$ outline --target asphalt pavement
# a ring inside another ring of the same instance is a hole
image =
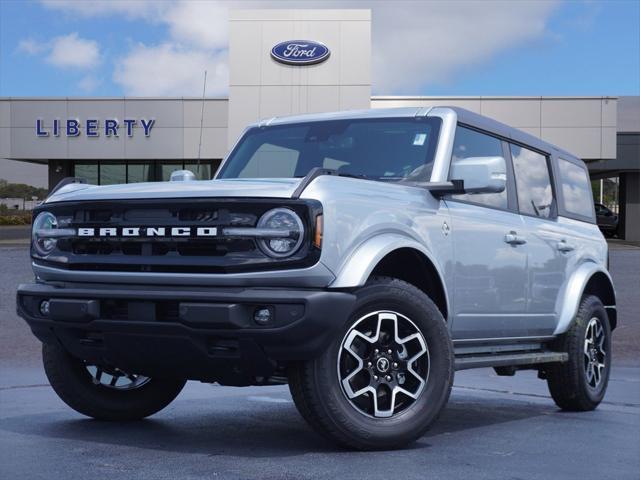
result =
[[[0,226],[0,242],[5,243],[13,242],[17,241],[21,243],[26,240],[30,239],[31,229],[31,225],[21,225],[19,226]]]
[[[0,478],[93,479],[189,479],[212,478],[251,479],[442,479],[640,479],[640,320],[637,313],[640,309],[640,248],[613,247],[611,254],[611,269],[617,289],[619,304],[619,327],[614,333],[614,367],[607,397],[595,412],[569,413],[559,411],[548,396],[545,383],[537,379],[533,372],[520,372],[513,377],[498,377],[489,369],[458,372],[450,403],[431,431],[408,449],[384,452],[352,452],[339,449],[312,432],[297,413],[286,387],[230,388],[191,382],[169,408],[142,422],[113,424],[85,419],[65,406],[49,388],[40,364],[39,345],[22,320],[15,315],[15,286],[31,278],[26,246],[0,245]]]

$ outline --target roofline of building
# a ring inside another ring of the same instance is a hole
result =
[[[487,96],[479,95],[475,96],[471,95],[462,96],[439,96],[401,95],[374,95],[370,98],[373,100],[453,100],[465,100],[463,99],[474,100],[480,99],[495,100],[519,99],[528,100],[544,100],[548,99],[577,100],[604,99],[617,99],[620,97],[607,95],[601,96],[558,96],[554,95],[550,96]]]
[[[55,97],[51,96],[45,97],[4,97],[0,96],[0,101],[4,100],[33,101],[112,101],[116,100],[120,101],[124,100],[147,101],[170,100],[186,100],[190,101],[194,100],[199,101],[203,101],[202,97],[189,96],[179,97],[129,97],[125,96],[119,97],[84,97],[80,96],[76,97]],[[205,97],[204,100],[209,101],[229,101],[228,97]]]
[[[439,96],[405,95],[372,95],[370,100],[410,100],[414,101],[418,100],[484,100],[506,100],[511,99],[534,100],[555,100],[553,99],[565,100],[618,99],[622,96],[611,96],[609,95],[599,96],[496,96],[469,95],[451,96],[453,95]],[[15,97],[9,96],[0,96],[0,100],[5,101],[10,100],[27,101],[104,101],[125,100],[146,101],[173,100],[202,101],[202,97],[190,96],[159,96],[147,97],[125,96],[102,97],[92,96],[72,96],[74,97],[38,96],[28,97],[22,96]],[[228,101],[229,97],[217,96],[215,97],[205,97],[205,101]],[[624,97],[634,97],[632,96],[623,96]]]

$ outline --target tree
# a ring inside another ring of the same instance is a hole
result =
[[[4,179],[0,179],[0,198],[22,198],[30,200],[35,197],[40,200],[45,199],[49,191],[45,188],[39,188],[24,184],[13,184]]]

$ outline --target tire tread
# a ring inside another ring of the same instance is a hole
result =
[[[547,371],[547,382],[549,391],[556,405],[565,411],[592,411],[601,403],[590,398],[582,384],[582,359],[584,330],[591,317],[594,310],[602,307],[602,303],[598,297],[591,295],[585,295],[582,299],[575,318],[570,328],[557,342],[555,346],[557,350],[569,353],[569,358],[567,362],[549,367]],[[610,334],[610,329],[606,328],[607,334]]]
[[[442,337],[434,340],[449,346],[448,353],[448,360],[449,370],[444,374],[448,376],[447,387],[440,400],[440,405],[435,406],[438,410],[436,414],[426,426],[416,434],[399,441],[388,442],[371,436],[367,431],[357,430],[340,408],[331,402],[326,402],[322,392],[322,388],[317,384],[318,376],[314,370],[317,366],[314,361],[299,363],[290,367],[289,374],[289,387],[293,400],[301,415],[314,430],[324,437],[348,449],[367,450],[375,450],[396,448],[412,441],[424,434],[431,424],[436,421],[442,412],[449,396],[453,379],[453,351],[446,327],[441,329]],[[401,280],[389,277],[374,277],[368,281],[364,288],[381,286],[392,291],[405,301],[415,305],[420,303],[424,310],[438,316],[444,322],[440,313],[436,306],[426,294],[414,286]]]
[[[46,344],[42,346],[43,363],[46,375],[52,387],[59,397],[71,408],[84,415],[98,420],[113,421],[125,421],[138,420],[154,414],[161,410],[171,403],[184,387],[186,381],[181,379],[151,379],[149,383],[135,390],[127,391],[117,391],[89,384],[82,375],[83,366],[80,361],[73,358],[58,344]]]

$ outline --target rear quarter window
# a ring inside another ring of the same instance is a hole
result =
[[[559,177],[565,211],[570,214],[593,219],[594,214],[594,210],[589,177],[586,169],[569,161],[559,158],[558,161],[559,173]]]
[[[548,160],[546,156],[534,151],[517,145],[511,144],[510,146],[516,181],[520,212],[532,216],[545,219],[555,218],[557,211],[557,205],[552,186]]]

